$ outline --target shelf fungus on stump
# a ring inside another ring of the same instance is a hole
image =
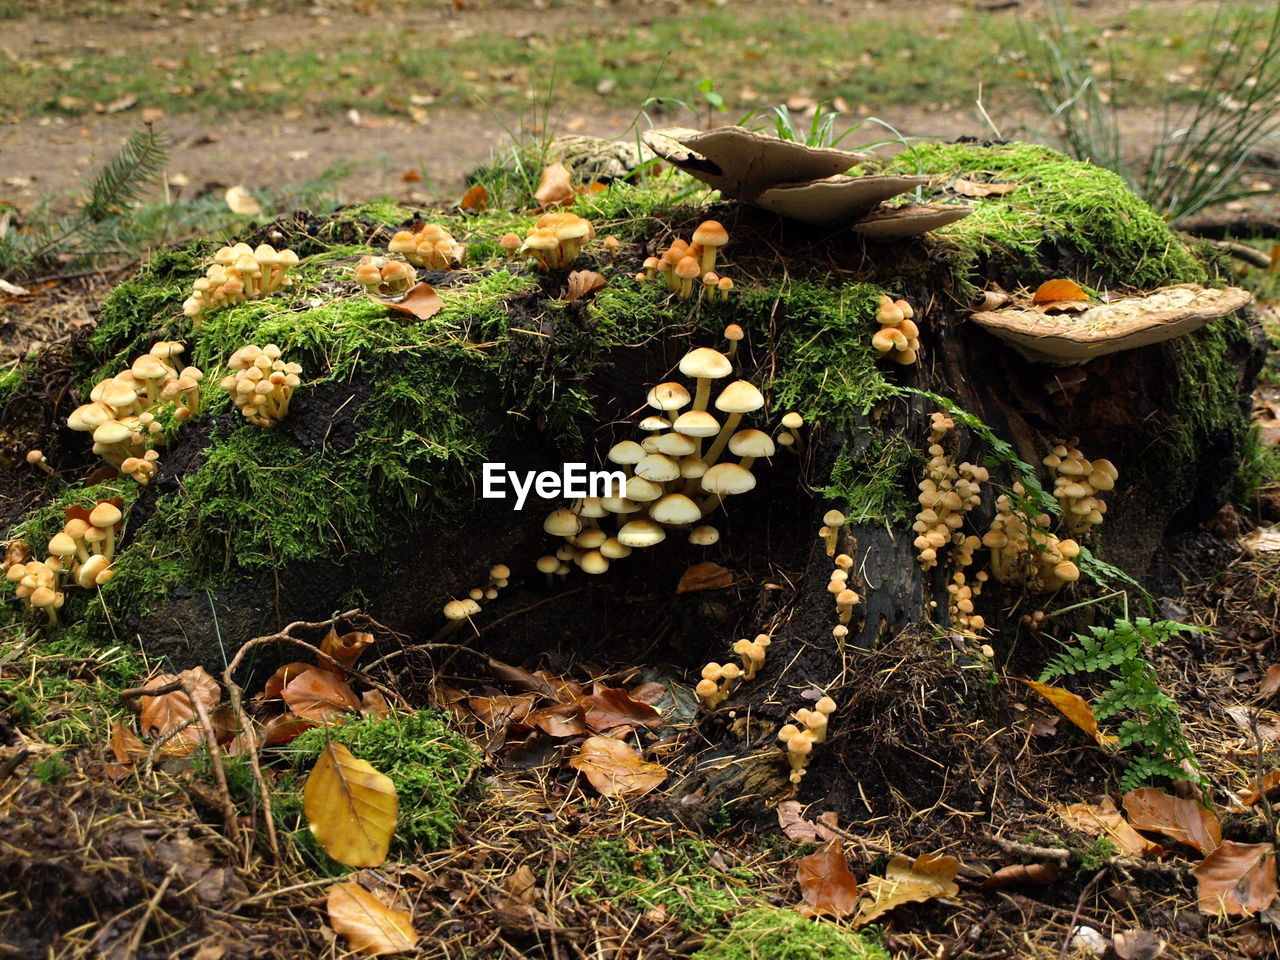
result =
[[[869,155],[831,148],[813,147],[772,137],[734,125],[703,131],[680,128],[650,130],[643,135],[644,142],[658,156],[718,190],[726,198],[737,199],[791,219],[814,224],[848,223],[867,236],[889,238],[919,235],[968,215],[973,207],[948,204],[911,204],[896,207],[884,202],[930,182],[928,176],[876,175],[849,176],[846,171],[874,160]]]
[[[1028,360],[1068,365],[1082,363],[1099,356],[1166,341],[1193,332],[1214,319],[1231,314],[1250,303],[1253,295],[1239,288],[1210,289],[1191,283],[1160,288],[1152,292],[1089,307],[1082,311],[1055,312],[1044,309],[1045,305],[1023,304],[972,314],[972,320],[1012,346]]]

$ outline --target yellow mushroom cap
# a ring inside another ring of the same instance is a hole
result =
[[[729,237],[728,232],[719,221],[709,220],[701,223],[695,230],[692,236],[693,243],[704,247],[719,247],[727,244]]]
[[[665,411],[679,409],[687,405],[692,399],[687,389],[682,384],[675,382],[665,382],[657,385],[650,390],[647,397],[648,405],[657,409]]]
[[[690,437],[702,438],[715,435],[720,430],[720,425],[717,419],[707,411],[693,410],[682,414],[677,418],[672,426],[675,431]]]
[[[574,536],[581,530],[581,520],[568,509],[561,508],[550,513],[544,522],[544,531],[554,536]]]
[[[732,382],[725,387],[716,399],[714,404],[717,409],[727,413],[745,413],[754,411],[764,406],[764,397],[755,385],[745,380],[738,380]]]
[[[651,518],[658,523],[676,526],[694,523],[701,519],[701,513],[697,505],[687,496],[677,493],[672,493],[662,497],[651,506],[649,512]]]
[[[684,376],[700,379],[716,379],[729,376],[733,370],[732,362],[722,353],[711,348],[702,347],[691,350],[680,361],[679,370]]]
[[[715,696],[718,690],[718,686],[715,680],[707,679],[703,679],[698,682],[694,689],[697,696],[701,699],[705,700]]]
[[[655,545],[666,538],[666,533],[662,526],[652,520],[642,519],[636,519],[624,524],[617,534],[617,540],[624,545],[631,547],[646,547]]]

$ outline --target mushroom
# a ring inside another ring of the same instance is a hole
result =
[[[687,256],[679,260],[675,266],[674,272],[678,281],[677,293],[683,299],[689,298],[693,290],[693,282],[700,277],[699,261],[692,256]]]
[[[819,532],[826,544],[826,552],[828,556],[834,556],[840,528],[844,525],[847,519],[845,515],[838,510],[832,509],[823,514],[823,526]]]
[[[693,403],[693,410],[706,410],[710,396],[711,381],[729,376],[733,371],[732,363],[725,355],[714,349],[702,347],[691,350],[680,360],[679,369],[681,374],[696,380],[697,385]]]
[[[721,392],[715,402],[716,409],[729,414],[711,447],[703,457],[708,464],[715,463],[733,433],[737,428],[744,414],[760,409],[764,404],[764,397],[754,385],[744,380],[737,380],[727,385]]]
[[[26,463],[37,467],[50,476],[54,476],[54,471],[48,464],[44,453],[38,449],[32,449],[26,455]]]
[[[701,247],[701,257],[699,265],[701,273],[705,274],[714,270],[718,250],[728,243],[729,236],[727,231],[719,221],[709,220],[701,223],[695,230],[692,236],[693,243]]]

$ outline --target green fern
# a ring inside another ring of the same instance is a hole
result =
[[[1202,631],[1199,627],[1168,621],[1154,622],[1147,618],[1117,621],[1112,628],[1093,626],[1087,634],[1077,634],[1074,642],[1048,664],[1039,678],[1042,683],[1067,675],[1110,674],[1109,687],[1097,697],[1092,707],[1099,722],[1124,714],[1117,731],[1119,748],[1134,748],[1138,752],[1122,774],[1121,787],[1125,792],[1161,778],[1190,780],[1204,787],[1204,780],[1183,732],[1176,702],[1160,689],[1154,670],[1146,655],[1148,650],[1180,634]]]
[[[79,216],[88,223],[98,223],[123,213],[142,196],[145,190],[163,170],[168,161],[168,152],[164,143],[149,124],[132,133],[121,149],[94,177],[90,185],[89,197]]]

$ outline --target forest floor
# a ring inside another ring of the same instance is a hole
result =
[[[122,2],[58,1],[34,17],[0,0],[0,52],[14,68],[0,74],[0,201],[25,218],[43,197],[65,197],[147,115],[171,137],[170,189],[214,196],[235,182],[262,193],[321,178],[342,202],[389,194],[414,205],[459,195],[467,173],[519,138],[558,132],[630,137],[648,94],[706,103],[697,85],[709,76],[731,106],[717,123],[789,98],[800,114],[816,99],[842,98],[852,115],[877,114],[908,135],[990,135],[971,103],[980,77],[986,107],[1005,136],[1036,129],[1037,116],[1018,76],[1018,5],[922,1],[800,4],[781,17],[765,2],[626,4],[461,2],[430,5],[366,0],[356,5]],[[717,958],[754,957],[725,934],[726,924],[765,905],[760,925],[783,932],[814,885],[796,879],[800,859],[838,844],[863,886],[896,854],[958,857],[957,887],[901,905],[843,948],[915,958],[1152,957],[1261,957],[1276,956],[1280,915],[1219,922],[1197,910],[1196,849],[1165,836],[1162,856],[1141,853],[1108,813],[1101,834],[1070,828],[1055,805],[1100,802],[1117,765],[1010,677],[997,672],[981,680],[1001,709],[984,720],[959,710],[922,737],[955,746],[962,760],[937,776],[980,785],[985,801],[966,810],[920,799],[904,784],[894,816],[840,824],[818,805],[746,812],[729,806],[714,823],[685,826],[656,796],[634,801],[596,798],[556,750],[522,750],[521,698],[549,681],[499,667],[441,672],[414,700],[430,696],[483,750],[456,801],[457,835],[435,852],[403,855],[359,878],[416,918],[422,956]],[[0,866],[24,885],[0,892],[0,956],[244,958],[347,955],[324,920],[332,867],[299,837],[282,837],[284,863],[227,839],[220,791],[207,764],[164,758],[136,777],[122,767],[107,718],[123,714],[106,682],[112,660],[0,647]],[[1212,783],[1228,839],[1254,839],[1276,826],[1267,802],[1238,800],[1258,778],[1272,784],[1280,726],[1277,695],[1280,654],[1280,550],[1246,550],[1240,537],[1280,518],[1280,476],[1261,484],[1257,501],[1214,518],[1182,571],[1182,588],[1158,600],[1161,615],[1213,631],[1172,639],[1152,658],[1163,689],[1179,703],[1189,744]],[[1124,40],[1136,86],[1125,120],[1138,154],[1157,128],[1153,110],[1207,4],[1161,0],[1072,8],[1090,28]],[[100,300],[118,271],[33,283],[31,296],[0,296],[5,357],[51,342],[63,349],[92,328]],[[922,694],[900,678],[954,684],[954,658],[902,638],[863,664],[887,698],[910,705]],[[551,682],[599,680],[660,701],[673,722],[656,739],[674,755],[697,735],[684,706],[641,684],[654,678],[610,666]],[[1273,350],[1255,405],[1265,443],[1280,443],[1280,356]],[[537,73],[550,47],[563,53],[549,113],[541,99],[552,80]],[[1133,28],[1151,9],[1177,29],[1154,37]],[[237,800],[252,794],[243,763],[228,771]],[[1252,269],[1243,281],[1274,298],[1274,279]],[[824,23],[821,55],[810,56],[812,19]],[[691,122],[692,111],[668,108],[655,122]],[[77,726],[78,748],[51,746]],[[105,699],[85,711],[83,684]]]

